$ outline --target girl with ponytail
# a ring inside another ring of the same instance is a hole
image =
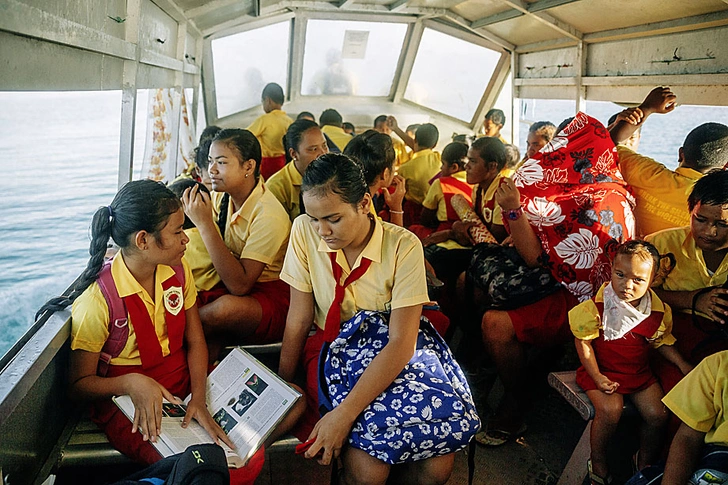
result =
[[[89,263],[72,293],[66,298],[56,298],[45,305],[40,311],[62,309],[73,301],[70,368],[70,395],[79,399],[93,401],[92,418],[105,432],[113,446],[132,459],[148,464],[162,458],[149,441],[155,442],[160,432],[163,399],[173,402],[192,394],[182,426],[186,426],[193,417],[201,424],[215,441],[233,445],[208,413],[206,401],[207,349],[196,305],[196,291],[191,271],[183,257],[188,239],[183,230],[184,216],[179,199],[162,184],[149,180],[128,182],[119,191],[109,206],[99,208],[93,216]],[[99,369],[101,352],[109,336],[109,304],[97,281],[104,264],[104,257],[110,237],[121,248],[107,268],[127,313],[128,335],[125,346],[117,356],[112,357],[105,373]],[[137,410],[132,425],[111,400],[111,396],[129,394]],[[258,468],[263,467],[261,455]]]
[[[264,185],[260,177],[261,146],[250,131],[239,129],[224,129],[217,134],[210,147],[208,168],[214,192],[211,196],[193,188],[185,190],[182,199],[185,212],[197,228],[221,282],[215,289],[200,294],[200,316],[207,341],[210,361],[216,361],[223,345],[276,342],[282,338],[289,301],[289,288],[279,278],[291,225],[288,215],[276,198]]]

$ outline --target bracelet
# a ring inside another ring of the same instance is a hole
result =
[[[507,219],[511,221],[513,221],[517,220],[521,217],[523,213],[523,209],[520,206],[516,209],[508,210],[502,209],[502,215],[503,219]]]
[[[390,214],[404,214],[404,211],[399,211],[389,210]]]

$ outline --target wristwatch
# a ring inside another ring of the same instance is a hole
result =
[[[509,210],[502,210],[502,215],[504,219],[507,219],[511,221],[514,221],[520,218],[523,213],[523,211],[522,207],[518,207],[520,208]]]

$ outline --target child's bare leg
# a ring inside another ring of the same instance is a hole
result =
[[[611,394],[607,394],[600,390],[588,390],[587,394],[595,409],[595,417],[592,424],[590,437],[592,469],[593,473],[605,479],[609,474],[607,459],[607,446],[609,441],[613,435],[619,422],[623,408],[623,396],[617,393]]]
[[[453,468],[455,453],[448,454],[410,463],[393,466],[387,483],[401,485],[444,485],[449,479]]]
[[[208,346],[209,361],[211,365],[218,360],[221,351],[225,346],[244,343],[244,339],[255,332],[262,319],[262,308],[260,304],[254,297],[248,296],[224,295],[199,309],[200,317]]]
[[[342,451],[341,459],[343,464],[343,485],[384,485],[387,481],[390,472],[391,466],[382,461],[375,458],[363,451],[346,445]]]
[[[667,409],[661,401],[664,394],[659,384],[655,383],[646,389],[635,393],[630,396],[644,422],[643,423],[640,430],[640,448],[637,466],[641,469],[656,462],[659,458],[663,442],[662,440],[668,417]]]

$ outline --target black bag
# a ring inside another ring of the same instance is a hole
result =
[[[473,282],[487,294],[488,298],[487,306],[494,309],[509,310],[522,307],[536,302],[560,290],[561,284],[555,280],[549,271],[541,266],[533,268],[528,266],[514,247],[488,243],[482,243],[475,246],[467,275]]]
[[[225,453],[220,446],[213,444],[201,444],[188,447],[183,453],[167,457],[152,465],[132,475],[121,481],[116,482],[112,485],[149,485],[155,483],[166,485],[230,485],[230,477]]]

